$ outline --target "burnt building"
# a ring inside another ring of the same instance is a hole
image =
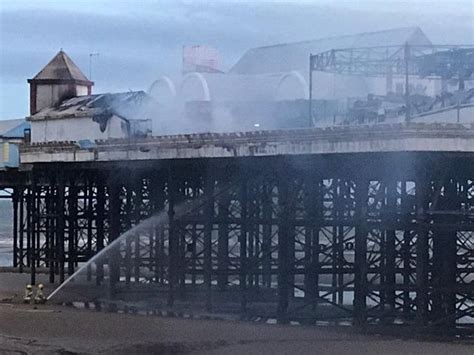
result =
[[[147,135],[151,129],[150,121],[146,117],[147,113],[144,107],[150,103],[149,97],[142,91],[110,94],[100,94],[92,95],[92,87],[94,83],[88,79],[62,49],[34,78],[28,80],[30,87],[30,116],[26,118],[31,124],[31,142],[38,143],[53,141],[65,141],[98,140],[129,137],[135,135]]]
[[[181,77],[164,76],[155,80],[148,93],[161,103],[162,117],[171,115],[182,122],[180,128],[192,132],[274,129],[337,125],[344,124],[373,123],[379,121],[398,122],[404,120],[405,104],[404,99],[406,92],[410,92],[414,112],[424,114],[414,120],[420,122],[455,122],[459,119],[455,111],[441,115],[424,115],[429,111],[434,111],[436,107],[435,99],[449,92],[458,91],[458,80],[432,71],[421,71],[417,74],[410,73],[408,83],[403,71],[394,69],[389,64],[376,74],[373,70],[374,63],[399,62],[394,67],[404,68],[404,46],[411,48],[410,57],[414,61],[428,58],[427,54],[438,53],[437,58],[444,58],[451,53],[448,47],[437,47],[418,26],[386,30],[251,48],[226,72],[187,72]],[[309,74],[309,56],[327,52],[329,58],[332,51],[341,51],[346,62],[351,61],[354,65],[353,71],[340,71],[339,65],[312,71],[312,81]],[[155,135],[166,133],[179,133],[173,124],[166,125],[166,119],[153,120]],[[467,91],[474,86],[473,76],[467,75],[463,90]],[[459,122],[469,122],[470,109],[462,109]],[[308,113],[309,100],[313,102],[311,118]],[[459,103],[473,106],[469,98]],[[361,118],[356,120],[350,119],[354,114]],[[455,105],[446,101],[445,107]],[[427,61],[425,67],[433,67]],[[370,97],[375,99],[368,103]]]

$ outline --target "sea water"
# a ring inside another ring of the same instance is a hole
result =
[[[7,200],[0,200],[0,266],[12,266],[13,262],[13,231],[12,222],[13,218],[12,211],[12,206],[11,201]]]

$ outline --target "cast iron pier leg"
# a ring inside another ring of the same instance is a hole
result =
[[[120,217],[120,186],[114,181],[112,181],[109,186],[109,226],[109,244],[114,242],[120,235],[120,227],[121,222]],[[116,284],[120,278],[120,246],[116,244],[115,248],[110,249],[109,262],[109,287],[110,297],[114,299],[116,292]]]
[[[228,227],[230,198],[229,196],[228,187],[224,186],[224,184],[221,184],[223,191],[219,191],[220,196],[218,200],[218,214],[219,216],[218,235],[218,284],[219,290],[223,291],[227,288],[228,278],[227,272],[228,272],[229,237],[229,229]]]
[[[13,211],[13,267],[15,268],[19,265],[18,244],[18,195],[19,197],[18,187],[15,187],[13,191],[12,197]]]
[[[248,201],[247,192],[248,194],[247,178],[241,175],[240,184],[240,192],[241,214],[241,228],[239,237],[240,251],[240,269],[239,282],[241,302],[241,315],[245,316],[247,309],[247,277],[248,273],[247,266],[247,243],[248,221],[247,219],[248,215]]]
[[[368,294],[367,283],[367,209],[368,187],[368,181],[364,179],[358,179],[356,186],[356,224],[355,238],[354,285],[354,321],[355,325],[365,325],[367,316],[366,311],[366,299]]]
[[[206,289],[206,308],[209,313],[212,309],[212,234],[214,214],[214,197],[213,199],[215,182],[211,174],[212,169],[209,168],[205,178],[205,190],[206,198],[205,210],[204,238],[204,281]]]
[[[278,233],[278,296],[277,319],[279,323],[288,323],[288,316],[287,314],[289,302],[290,280],[289,274],[290,253],[290,247],[289,208],[289,190],[287,177],[282,173],[279,179],[278,189],[279,203],[279,217],[280,221]]]
[[[176,229],[176,224],[174,217],[175,212],[174,210],[176,199],[176,193],[177,191],[176,178],[171,170],[168,177],[168,208],[169,230],[169,256],[168,279],[169,285],[168,306],[172,307],[174,304],[176,288],[178,280],[178,268],[179,248],[179,235]]]
[[[416,182],[416,198],[417,202],[416,206],[417,210],[416,215],[417,224],[416,255],[416,283],[417,287],[416,298],[417,312],[416,317],[418,325],[425,325],[427,321],[429,289],[428,286],[428,261],[429,255],[427,219],[425,213],[427,206],[427,198],[426,193],[428,181],[419,176]]]

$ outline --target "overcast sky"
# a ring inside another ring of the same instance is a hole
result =
[[[89,53],[100,52],[99,57],[93,57],[92,80],[96,82],[94,92],[114,92],[147,89],[154,79],[163,74],[175,75],[180,71],[182,46],[186,44],[207,44],[219,49],[222,58],[221,69],[228,70],[247,48],[264,45],[409,26],[420,26],[433,43],[446,43],[461,44],[474,43],[474,0],[405,0],[381,0],[249,1],[164,1],[44,0],[0,0],[0,119],[19,118],[27,115],[29,102],[27,79],[33,77],[62,47],[89,76]]]

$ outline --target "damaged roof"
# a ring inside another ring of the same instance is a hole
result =
[[[79,68],[66,53],[61,49],[52,60],[32,79],[29,79],[29,81],[47,80],[58,80],[77,81],[91,83],[89,80],[82,72]]]
[[[419,27],[408,27],[389,30],[351,35],[326,38],[314,40],[275,45],[255,48],[248,50],[230,70],[230,74],[255,74],[288,72],[294,70],[300,70],[307,71],[309,64],[309,55],[319,53],[333,49],[356,48],[379,46],[400,46],[406,43],[413,45],[431,45],[431,42]]]
[[[45,108],[33,115],[29,117],[29,120],[60,119],[82,117],[90,117],[95,120],[103,117],[108,118],[114,115],[127,120],[141,119],[145,119],[151,103],[151,98],[143,91],[120,93],[110,93],[80,96],[65,100],[58,106]]]

